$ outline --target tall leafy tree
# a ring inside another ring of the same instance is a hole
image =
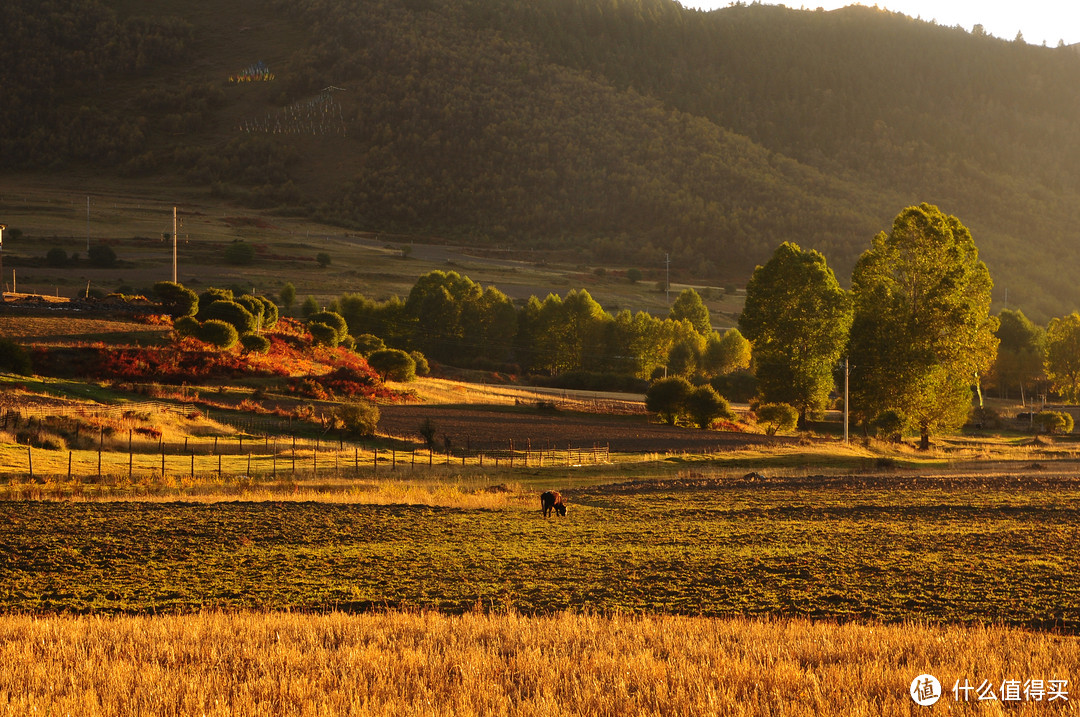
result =
[[[493,287],[487,287],[479,296],[474,293],[469,294],[468,300],[462,308],[461,317],[463,332],[463,342],[467,353],[475,357],[482,356],[490,360],[504,361],[509,358],[518,322],[517,312],[512,302],[504,293]]]
[[[1048,325],[1046,335],[1046,348],[1045,369],[1048,379],[1063,398],[1073,403],[1080,402],[1080,314],[1074,312],[1066,316],[1052,319]]]
[[[1020,310],[1014,311],[1006,309],[999,314],[999,327],[996,334],[1000,342],[993,373],[999,388],[999,394],[1006,398],[1011,387],[1018,386],[1022,400],[1026,399],[1025,387],[1034,381],[1043,377],[1043,364],[1046,354],[1046,331],[1031,321]]]
[[[710,316],[708,309],[704,304],[699,294],[693,288],[687,288],[681,292],[672,305],[669,312],[669,317],[673,320],[688,320],[697,332],[703,336],[707,336],[712,332]]]
[[[460,319],[462,300],[466,294],[474,292],[478,294],[480,290],[472,281],[453,272],[434,271],[420,277],[414,285],[405,303],[405,310],[413,326],[414,344],[426,354],[443,361],[452,362],[460,360],[460,346],[463,332]]]
[[[924,203],[904,209],[894,220],[890,233],[880,232],[857,262],[853,275],[854,319],[851,330],[850,348],[853,409],[867,421],[885,410],[894,410],[920,433],[920,449],[928,449],[930,432],[959,428],[971,409],[972,389],[995,361],[998,320],[989,314],[992,282],[968,229],[956,217],[944,214],[935,206]]]
[[[850,297],[840,286],[822,254],[813,250],[804,251],[794,243],[786,242],[778,247],[770,260],[755,270],[747,286],[745,307],[739,321],[740,332],[752,343],[760,394],[766,403],[788,403],[798,410],[800,424],[804,424],[808,411],[823,407],[834,384],[832,370],[843,350],[852,316]]]

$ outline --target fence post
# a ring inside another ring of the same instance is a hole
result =
[[[102,461],[103,439],[103,427],[101,427],[99,435],[98,462],[98,467],[97,471],[99,479],[101,477],[102,469]]]
[[[292,462],[292,477],[296,478],[295,477],[296,469],[296,438],[294,434],[292,437],[292,454],[291,458]],[[290,421],[291,424],[291,418]]]
[[[219,483],[222,479],[222,458],[221,454],[217,454],[218,462],[218,467]]]
[[[34,478],[34,473],[32,455],[32,448],[28,445],[27,447],[30,478],[32,481]]]
[[[509,454],[510,468],[513,468],[514,464],[514,450],[513,441],[512,437],[509,441]]]
[[[69,459],[68,464],[67,479],[70,483],[72,476],[72,451],[69,450]]]
[[[165,456],[166,456],[164,447],[163,440],[160,442],[161,454],[161,477],[164,482],[166,472],[165,469]]]
[[[378,450],[376,446],[373,455],[373,473],[377,473]]]
[[[194,470],[195,456],[194,451],[191,451],[190,455],[191,463],[191,477],[193,481],[195,478],[195,468]]]

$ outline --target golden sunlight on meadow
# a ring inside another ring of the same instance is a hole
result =
[[[515,613],[448,616],[425,611],[364,614],[214,613],[157,617],[0,617],[0,715],[32,715],[471,715],[884,715],[929,714],[907,695],[915,676],[931,672],[941,681],[950,713],[1003,714],[1001,701],[957,703],[951,695],[953,683],[1036,679],[1049,680],[1072,674],[1080,661],[1080,639],[1013,629],[850,624],[780,619],[735,620],[677,617],[603,617],[569,614],[532,618]],[[1010,702],[1008,714],[1073,713],[1077,694],[1071,700]]]

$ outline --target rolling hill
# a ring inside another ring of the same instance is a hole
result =
[[[858,255],[903,206],[927,200],[969,225],[995,280],[997,297],[1042,321],[1080,306],[1080,289],[1070,278],[1080,266],[1075,237],[1080,211],[1080,55],[1072,48],[1034,47],[859,6],[828,12],[739,4],[705,14],[666,0],[240,0],[226,4],[169,0],[149,6],[130,0],[14,0],[0,9],[8,37],[0,47],[0,172],[64,177],[74,173],[109,175],[141,189],[183,186],[267,211],[306,216],[351,228],[449,238],[491,245],[575,249],[595,262],[655,266],[667,252],[678,275],[718,282],[739,283],[785,239],[823,251],[843,281]]]

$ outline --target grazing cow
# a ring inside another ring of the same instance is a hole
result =
[[[549,516],[553,509],[558,516],[566,516],[566,508],[561,495],[557,492],[549,491],[543,493],[541,496],[542,513],[545,518]]]

